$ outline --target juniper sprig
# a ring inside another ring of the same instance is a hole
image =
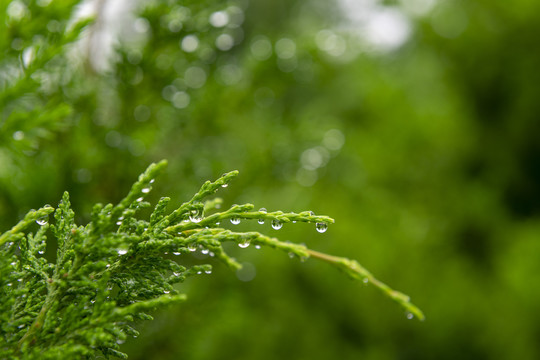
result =
[[[30,211],[18,224],[0,236],[0,358],[21,359],[58,359],[91,358],[99,354],[127,358],[126,354],[119,351],[119,342],[139,333],[131,326],[135,319],[150,320],[149,312],[159,307],[184,301],[187,296],[179,293],[174,284],[182,282],[188,277],[211,272],[211,265],[182,265],[165,257],[164,253],[188,254],[198,250],[223,262],[235,270],[242,266],[224,251],[223,242],[234,242],[244,248],[250,245],[271,247],[305,260],[311,257],[325,261],[343,271],[352,278],[372,284],[406,309],[409,314],[423,320],[423,313],[410,302],[407,296],[388,287],[355,261],[322,253],[309,249],[304,245],[281,241],[257,232],[235,232],[220,227],[221,222],[228,220],[236,224],[242,219],[254,219],[261,223],[271,220],[273,228],[280,228],[284,223],[295,222],[315,223],[318,231],[323,232],[334,220],[330,217],[316,215],[309,211],[297,213],[269,212],[265,209],[255,210],[252,204],[234,205],[223,211],[218,211],[223,201],[218,198],[206,200],[238,175],[237,171],[228,172],[213,182],[206,181],[193,198],[168,214],[167,209],[170,198],[160,198],[147,221],[138,217],[140,210],[152,206],[143,199],[151,190],[155,177],[166,167],[166,160],[152,165],[142,174],[124,199],[116,205],[94,205],[90,223],[85,226],[76,226],[67,191],[56,209],[49,206]],[[43,256],[48,235],[57,241],[56,261],[50,264]],[[27,229],[36,222],[41,226],[34,233]],[[54,224],[48,224],[48,217],[54,212]]]

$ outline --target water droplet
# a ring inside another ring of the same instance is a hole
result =
[[[118,221],[117,220],[116,225],[121,225],[122,223],[122,221]]]
[[[193,252],[197,250],[197,245],[194,243],[188,245],[188,250],[191,252]]]
[[[136,199],[137,202],[141,202],[143,199],[143,197],[138,197],[140,198]]]
[[[108,268],[112,265],[108,264],[107,263],[106,268]]]
[[[118,255],[123,256],[121,255],[125,255],[128,251],[127,249],[118,249],[117,251]]]
[[[223,188],[225,188],[229,186],[227,185],[229,184],[225,183],[220,186]]]
[[[141,192],[145,194],[149,193],[151,190],[151,188],[150,187],[146,187],[142,189]]]
[[[206,255],[207,253],[208,255],[209,251],[208,249],[203,249],[202,248],[201,253]]]
[[[43,216],[37,219],[36,222],[38,225],[42,226],[48,223],[48,219],[49,219],[48,215],[44,215],[46,216]]]
[[[197,271],[198,276],[199,275],[202,274],[202,271]]]
[[[22,324],[17,327],[20,329],[21,329],[25,327],[26,325],[27,324]]]
[[[39,249],[38,254],[43,255],[45,251],[44,250],[40,250]]]
[[[216,256],[215,255],[213,252],[209,252],[209,256],[212,257]]]
[[[212,272],[212,270],[206,270],[205,273],[207,274],[211,274]]]
[[[295,254],[293,252],[289,252],[288,255],[290,258],[294,258]]]
[[[315,216],[315,213],[313,211],[309,211],[309,216]]]
[[[414,318],[414,314],[413,314],[409,312],[406,314],[407,319],[409,319],[409,320]]]
[[[202,211],[198,210],[192,210],[189,217],[190,221],[194,223],[199,223],[203,218]]]
[[[277,230],[281,229],[283,225],[280,221],[275,219],[276,220],[272,220],[272,224],[271,225],[273,229]]]
[[[181,255],[181,252],[173,252],[173,254],[179,256],[177,255]]]
[[[13,266],[17,265],[17,262],[11,262],[10,265]]]
[[[241,248],[247,248],[250,244],[250,242],[248,241],[243,241],[245,242],[238,243],[238,246]]]
[[[152,179],[148,182],[151,184],[155,182],[155,179]]]
[[[230,220],[232,224],[237,225],[240,223],[240,219],[236,217],[232,218]]]
[[[167,290],[164,290],[165,295],[166,294],[169,294],[171,292]]]
[[[255,245],[255,249],[261,249],[261,246],[259,245]]]
[[[318,222],[317,224],[316,222],[316,229],[319,233],[323,233],[327,231],[328,225],[326,223],[322,222]]]
[[[363,280],[363,283],[367,285],[369,282],[369,280],[366,276]]]
[[[260,211],[258,212],[265,214],[267,213],[267,209],[266,208],[262,208],[258,210]],[[258,221],[259,224],[264,224],[265,221],[264,218],[259,218]]]
[[[176,277],[180,276],[180,273],[174,272],[173,271],[173,275]]]
[[[220,225],[220,221],[218,221],[214,224],[219,225]]]

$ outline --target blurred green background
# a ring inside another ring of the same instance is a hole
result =
[[[256,230],[333,254],[355,258],[386,283],[410,295],[426,314],[426,322],[408,320],[398,306],[369,286],[362,286],[316,260],[302,263],[270,250],[230,248],[231,254],[246,264],[252,276],[236,275],[217,263],[212,276],[198,277],[180,286],[190,297],[184,305],[159,312],[154,321],[137,325],[143,334],[123,346],[132,359],[540,359],[540,119],[540,45],[540,3],[534,1],[374,0],[274,0],[96,2],[1,0],[0,13],[0,230],[8,229],[31,208],[58,203],[64,189],[69,191],[80,223],[86,222],[93,203],[118,201],[148,163],[168,158],[169,170],[154,186],[154,199],[167,194],[177,205],[197,190],[200,183],[237,168],[241,176],[221,193],[226,205],[247,202],[272,210],[314,211],[337,219],[324,235],[304,223],[274,231],[268,224],[243,223],[234,229]],[[95,19],[78,30],[75,20],[91,14]]]

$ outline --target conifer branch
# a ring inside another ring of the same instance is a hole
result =
[[[325,254],[309,249],[305,245],[286,242],[255,232],[235,232],[221,227],[223,220],[236,224],[243,220],[270,221],[275,230],[287,223],[302,222],[315,223],[317,231],[324,232],[334,219],[307,211],[298,213],[277,211],[269,212],[265,209],[255,211],[252,204],[234,205],[223,211],[218,211],[222,202],[220,198],[208,199],[238,175],[237,171],[227,173],[213,182],[207,181],[191,199],[168,214],[167,207],[171,198],[164,197],[159,200],[148,220],[138,218],[139,211],[150,206],[143,198],[151,191],[154,180],[166,166],[166,160],[148,167],[124,198],[116,205],[111,204],[94,206],[90,223],[85,226],[76,225],[68,193],[64,194],[56,210],[49,206],[30,211],[18,224],[0,236],[0,358],[27,359],[88,357],[101,353],[106,356],[128,357],[119,350],[118,342],[139,333],[131,327],[132,321],[153,319],[148,313],[157,308],[184,301],[187,296],[179,293],[174,285],[182,282],[188,277],[211,273],[213,267],[209,264],[187,266],[172,260],[167,255],[186,255],[198,251],[224,263],[234,270],[242,266],[223,249],[223,242],[234,242],[242,248],[250,246],[275,248],[303,261],[311,257],[324,261],[343,271],[351,277],[371,284],[405,308],[408,313],[422,320],[424,315],[405,295],[392,289],[377,279],[356,261]],[[52,235],[58,245],[56,263],[48,263],[43,256],[48,234]],[[41,227],[34,233],[27,231],[35,221]],[[54,211],[54,224],[48,225],[48,218]]]

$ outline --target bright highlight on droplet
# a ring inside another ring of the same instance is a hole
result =
[[[271,225],[274,230],[278,230],[282,228],[283,224],[278,220],[272,220],[272,221]]]
[[[238,243],[238,246],[241,248],[245,248],[249,247],[250,243],[249,241],[243,241],[245,242]]]
[[[42,226],[48,223],[48,219],[49,219],[48,215],[44,215],[46,216],[43,216],[37,219],[36,222],[38,225]]]
[[[232,218],[231,217],[230,222],[234,225],[238,225],[240,223],[240,219],[236,217]]]
[[[326,223],[322,222],[318,222],[317,224],[316,222],[316,228],[317,232],[322,233],[326,232],[328,228],[328,225]]]

